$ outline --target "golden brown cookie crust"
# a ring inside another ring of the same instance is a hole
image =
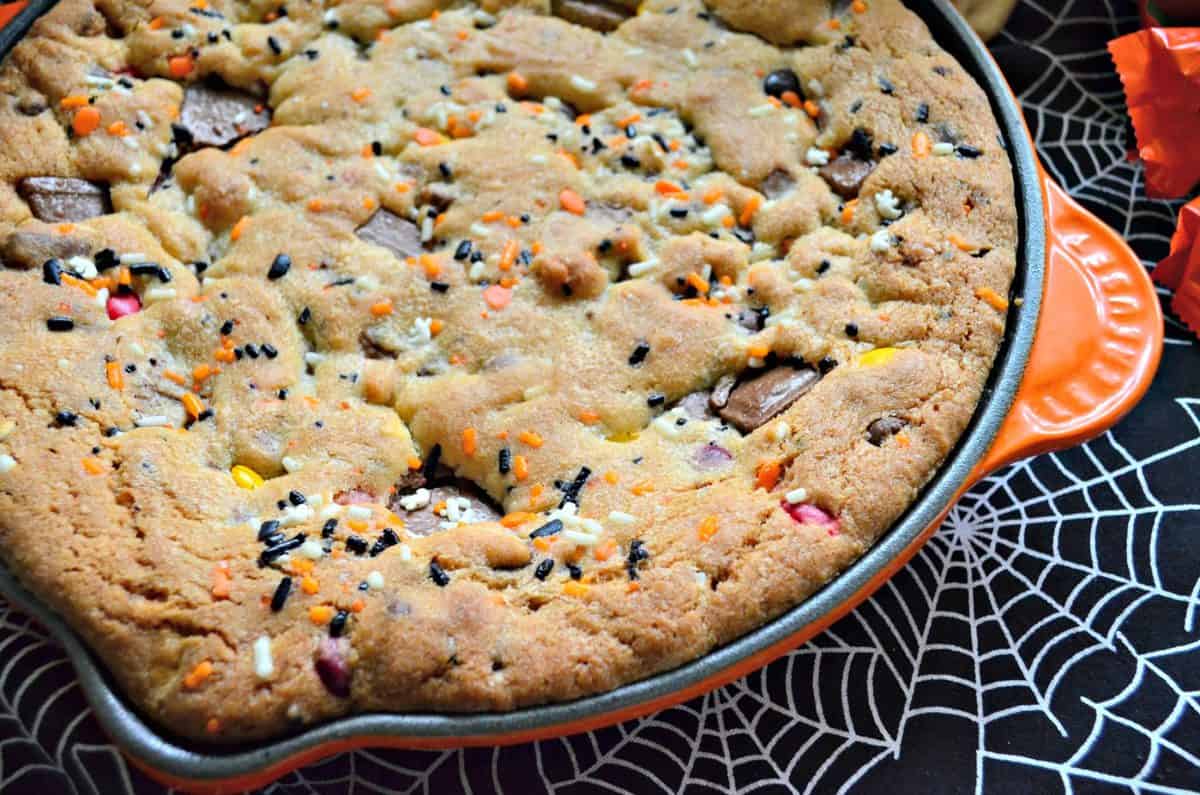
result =
[[[900,515],[942,462],[970,419],[1002,336],[1018,236],[1010,167],[985,95],[897,0],[840,3],[650,0],[609,34],[557,19],[546,0],[464,6],[414,0],[273,4],[207,0],[61,0],[0,67],[0,141],[0,176],[0,297],[0,554],[23,581],[81,632],[140,710],[185,738],[262,738],[337,715],[366,710],[503,710],[601,692],[694,659],[796,605],[857,557]],[[178,129],[187,87],[212,79],[261,98],[239,121],[270,111],[272,126],[224,148],[187,146]],[[780,367],[809,390],[764,424],[739,431],[694,395]],[[431,533],[416,532],[420,473],[441,469],[487,492],[503,520],[480,522],[451,499]],[[38,220],[28,177],[76,177],[106,188],[112,212],[72,221]],[[110,321],[110,299],[133,293],[141,310]],[[55,274],[36,260],[63,251]]]

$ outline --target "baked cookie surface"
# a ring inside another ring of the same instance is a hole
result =
[[[440,4],[431,0],[256,3],[215,0],[62,0],[10,54],[0,73],[0,295],[0,554],[23,581],[78,629],[141,711],[180,736],[217,741],[266,737],[341,714],[372,710],[498,711],[601,692],[692,660],[796,605],[860,555],[906,509],[955,444],[974,411],[1002,337],[1017,240],[1011,168],[985,95],[897,0],[844,3],[733,0],[594,3],[577,0]]]

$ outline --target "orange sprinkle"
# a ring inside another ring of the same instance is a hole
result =
[[[979,248],[960,236],[952,232],[947,239],[957,248],[965,252],[971,252],[975,251]]]
[[[530,496],[535,499],[541,495],[544,489],[543,484],[536,484],[531,487],[530,492]]]
[[[549,539],[545,537],[533,538],[533,546],[540,551],[548,551],[551,547],[551,543]]]
[[[248,216],[242,216],[235,224],[231,230],[230,239],[235,242],[239,240],[248,222]]]
[[[750,357],[762,359],[767,357],[770,352],[770,346],[763,343],[758,343],[748,347],[747,352]]]
[[[584,410],[580,412],[578,419],[583,423],[587,425],[591,425],[596,423],[600,420],[600,416],[597,412],[590,410]]]
[[[60,275],[62,282],[81,290],[90,296],[94,297],[97,293],[97,288],[85,281],[77,278],[69,274],[64,273]]]
[[[576,117],[575,122],[577,126],[588,126],[591,122],[591,114],[581,114]]]
[[[757,487],[770,491],[774,489],[778,482],[782,473],[782,464],[778,461],[761,462],[756,471],[756,483]]]
[[[841,23],[839,19],[829,19],[828,26],[830,29],[837,30],[841,28]]]
[[[123,376],[123,372],[119,363],[115,361],[106,362],[106,375],[108,384],[111,388],[119,390],[124,388],[125,384]]]
[[[297,574],[308,574],[312,572],[315,567],[315,562],[310,559],[299,558],[299,559],[294,560],[289,564],[292,571]]]
[[[301,589],[305,594],[312,595],[318,593],[320,589],[319,582],[314,578],[306,574],[301,581],[300,585]]]
[[[379,301],[371,305],[370,312],[373,316],[380,317],[392,314],[394,310],[392,300],[388,299]]]
[[[514,239],[511,239],[506,242],[501,254],[498,266],[500,270],[505,271],[510,270],[515,262],[518,255],[520,247],[518,241]],[[496,309],[501,307],[492,307]]]
[[[596,560],[603,562],[610,558],[617,551],[617,542],[611,539],[607,539],[593,550],[593,555]]]
[[[709,284],[700,275],[693,271],[687,274],[686,280],[687,284],[691,286],[701,294],[707,294],[709,290]]]
[[[106,129],[109,134],[118,137],[124,137],[128,135],[129,131],[124,121],[118,120],[109,125]]]
[[[902,432],[895,435],[893,438],[898,445],[903,448],[907,448],[912,444],[907,434]]]
[[[420,263],[427,277],[433,279],[440,275],[441,270],[441,266],[438,260],[432,255],[426,254],[422,254],[420,258]]]
[[[1008,300],[990,288],[986,287],[982,287],[975,290],[976,297],[982,299],[992,307],[998,311],[1007,311],[1009,304]]]
[[[517,481],[524,481],[528,476],[528,466],[526,458],[520,454],[513,457],[513,473]]]
[[[619,477],[617,473],[613,470],[609,470],[604,473],[603,477],[605,481],[611,485],[615,485],[618,483]]]
[[[843,207],[840,217],[842,223],[847,225],[852,223],[856,209],[860,200],[854,199],[847,202]]]
[[[574,580],[568,580],[563,587],[563,592],[570,596],[581,597],[587,594],[589,590],[589,586]]]
[[[168,60],[168,69],[170,74],[173,78],[180,79],[187,77],[192,71],[194,67],[194,62],[191,56],[187,54],[170,57]]]
[[[630,115],[616,121],[615,125],[620,128],[623,128],[641,121],[643,117],[639,112],[635,112]]]
[[[81,137],[89,135],[95,131],[99,127],[101,119],[99,111],[95,108],[89,105],[81,108],[75,113],[72,122],[72,128],[75,134]]]
[[[505,527],[511,529],[531,521],[535,518],[534,514],[527,512],[514,512],[508,514],[501,518],[500,523]]]
[[[861,0],[854,0],[851,7],[854,13],[861,14],[867,12],[867,7],[866,3]]]
[[[780,96],[783,103],[793,108],[798,108],[803,106],[803,102],[797,93],[793,91],[786,91]]]
[[[493,210],[484,213],[481,217],[482,221],[486,223],[490,223],[504,219],[504,213],[497,210]]]
[[[470,33],[466,30],[460,30],[455,33],[456,38],[460,41],[466,41],[470,38]]]
[[[400,182],[395,184],[395,190],[399,193],[404,194],[408,192],[412,189],[412,184],[404,182]]]
[[[430,321],[429,329],[432,336],[438,336],[444,328],[444,323],[442,320],[435,318]]]
[[[328,624],[332,618],[334,610],[327,605],[311,606],[308,614],[311,622],[316,625],[321,626]]]
[[[371,96],[371,89],[364,87],[355,88],[351,93],[352,100],[358,103],[365,103]]]
[[[152,30],[159,30],[166,24],[166,20],[160,16],[155,16],[149,23],[148,27]]]
[[[628,593],[634,593],[640,591],[641,587],[640,583],[637,581],[631,581],[627,584],[626,589]]]
[[[632,486],[630,490],[635,496],[643,496],[654,491],[654,486],[653,482],[649,480],[645,480]]]
[[[212,583],[210,591],[213,597],[219,599],[229,598],[231,591],[231,581],[228,563],[223,562],[215,566],[212,573]]]
[[[464,455],[470,457],[474,456],[477,450],[477,429],[470,427],[463,430],[462,435],[462,448]]]
[[[192,393],[184,393],[181,399],[185,409],[190,417],[195,421],[205,409],[203,402]]]
[[[722,218],[722,226],[726,228],[730,228],[734,227],[737,223],[735,219],[732,215],[727,215]]]
[[[562,190],[559,195],[560,204],[565,211],[576,215],[583,215],[586,210],[586,202],[574,191],[568,188]]]
[[[660,180],[656,182],[655,187],[656,192],[662,195],[670,195],[684,192],[679,186],[672,182],[665,180]]]
[[[708,515],[701,523],[698,528],[698,536],[702,542],[707,542],[718,532],[718,517],[715,515]]]
[[[540,435],[533,431],[522,431],[518,436],[518,440],[536,449],[541,447],[544,443],[544,441]]]
[[[723,195],[723,191],[719,188],[714,187],[705,192],[702,198],[705,203],[709,205],[714,204],[721,199]]]
[[[812,100],[805,100],[802,106],[805,111],[811,118],[816,119],[821,115],[821,109],[818,103]]]
[[[365,531],[368,527],[368,523],[364,520],[356,519],[347,519],[346,522],[349,528],[357,532]]]
[[[183,680],[183,686],[187,689],[194,689],[200,686],[213,672],[213,664],[208,660],[204,660],[196,665],[188,675]]]
[[[88,105],[89,101],[88,97],[83,95],[72,95],[61,98],[60,103],[61,107],[66,110],[71,110],[80,108]]]
[[[231,349],[220,348],[214,352],[214,358],[218,361],[225,363],[233,363],[235,360],[235,355]]]
[[[508,74],[506,80],[507,87],[511,92],[518,93],[524,93],[528,88],[528,82],[526,78],[517,72],[513,71]]]
[[[201,382],[205,380],[213,374],[213,368],[206,364],[199,364],[193,369],[192,374],[194,381]]]
[[[917,131],[913,136],[911,140],[911,146],[913,157],[920,159],[926,157],[931,154],[933,147],[932,141],[924,131]]]
[[[422,464],[422,460],[418,456],[413,455],[408,457],[406,461],[407,465],[410,470],[416,470],[421,468]]]
[[[510,303],[512,296],[512,290],[499,285],[492,285],[483,290],[483,297],[488,306],[494,310],[498,310],[502,309]]]
[[[361,599],[356,599],[351,605],[351,611],[355,613],[361,613],[365,608],[365,602]]]
[[[96,457],[86,457],[82,459],[82,465],[86,472],[92,475],[98,475],[103,473],[106,468],[103,461]]]

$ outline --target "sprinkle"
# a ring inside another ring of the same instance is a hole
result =
[[[309,608],[308,615],[310,620],[314,625],[323,626],[329,623],[334,614],[333,608],[327,605],[317,605]]]
[[[264,479],[255,471],[243,465],[235,465],[231,470],[231,475],[235,483],[242,489],[253,490],[263,485]]]
[[[796,504],[804,502],[808,499],[808,491],[802,487],[798,487],[784,494],[786,501],[791,504]]]
[[[16,468],[17,464],[16,460],[10,454],[0,454],[0,474],[6,474],[12,471]]]
[[[407,511],[414,511],[425,507],[429,505],[431,498],[431,494],[429,490],[425,488],[420,488],[412,494],[400,498],[400,505]]]
[[[256,639],[253,646],[256,676],[260,679],[268,679],[272,677],[274,673],[274,668],[271,647],[271,642],[269,637],[264,635]]]
[[[281,464],[286,471],[290,473],[299,471],[303,469],[303,462],[296,458],[291,456],[283,456],[281,460]]]
[[[896,220],[902,217],[904,213],[900,207],[900,203],[889,188],[875,194],[874,200],[877,210],[880,216],[888,220]]]
[[[123,389],[125,384],[122,369],[119,362],[115,361],[106,362],[106,376],[107,382],[111,388],[118,390]]]
[[[805,157],[806,163],[812,166],[824,166],[828,164],[830,160],[830,153],[822,149],[812,147],[807,150]]]
[[[552,536],[560,533],[563,529],[564,525],[562,519],[553,519],[530,533],[530,538],[542,538]]]
[[[776,441],[783,441],[790,435],[791,429],[789,424],[781,421],[775,425],[773,432],[773,436]]]
[[[92,475],[99,475],[104,473],[105,469],[104,462],[98,458],[93,456],[91,457],[86,457],[82,459],[82,465],[85,471]]]
[[[192,71],[194,67],[194,61],[190,55],[179,55],[168,58],[168,69],[171,76],[176,79],[182,79],[188,76]]]
[[[990,288],[986,287],[982,287],[975,290],[976,297],[984,301],[999,312],[1007,311],[1009,304],[1008,300],[1003,297]]]
[[[483,291],[483,296],[484,300],[489,307],[494,310],[499,310],[504,308],[511,302],[512,294],[512,290],[497,284],[492,284]]]
[[[379,590],[383,588],[385,583],[384,575],[377,570],[373,570],[366,576],[366,581],[370,589],[375,590]]]
[[[393,304],[391,300],[383,300],[373,304],[370,308],[370,312],[373,316],[378,317],[386,316],[392,314],[394,310]]]
[[[80,137],[84,137],[96,131],[100,127],[101,116],[99,111],[93,106],[87,105],[77,110],[72,119],[72,128],[75,134]]]
[[[629,365],[635,367],[641,365],[645,360],[650,350],[650,345],[645,342],[639,342],[630,356],[628,360]]]
[[[512,462],[514,478],[518,481],[524,481],[528,476],[528,467],[526,458],[522,455],[515,455]]]
[[[474,456],[477,450],[477,430],[472,427],[463,430],[462,435],[462,446],[463,454],[469,457]]]
[[[164,427],[170,424],[170,419],[164,415],[138,415],[134,417],[134,424],[138,427]]]
[[[892,247],[892,235],[885,229],[881,229],[874,232],[870,239],[870,248],[873,253],[885,253]]]
[[[192,393],[186,392],[181,396],[181,401],[188,415],[194,420],[198,419],[205,409],[203,402]]]
[[[756,471],[756,486],[768,491],[772,490],[778,482],[782,472],[782,464],[778,461],[761,462]]]
[[[578,75],[573,75],[570,79],[571,85],[578,90],[584,92],[591,92],[596,90],[597,84],[591,80]]]
[[[608,514],[608,521],[613,524],[625,526],[632,525],[637,521],[635,516],[625,512],[614,510]]]
[[[450,577],[435,559],[429,563],[429,573],[432,580],[440,587],[446,587],[450,582]]]
[[[865,367],[881,366],[890,362],[899,351],[893,347],[882,347],[870,351],[859,356],[855,362],[856,366]]]
[[[584,215],[586,211],[586,203],[579,194],[569,188],[565,188],[560,192],[559,197],[561,207],[568,212],[577,215]]]
[[[587,594],[590,589],[588,585],[572,580],[568,580],[563,587],[564,594],[576,597],[581,597]]]
[[[911,147],[914,158],[920,159],[928,156],[933,151],[933,143],[927,134],[922,131],[917,131],[913,136],[911,142]]]
[[[527,445],[536,449],[541,447],[544,443],[543,439],[537,432],[526,430],[518,434],[518,440]]]
[[[508,74],[506,80],[507,87],[511,92],[519,94],[524,93],[528,88],[528,81],[520,74],[514,71]]]
[[[712,538],[718,531],[718,517],[715,515],[709,515],[701,523],[698,529],[698,536],[702,542],[706,542]]]
[[[362,104],[371,98],[371,89],[364,87],[358,87],[351,92],[351,99],[357,103]]]
[[[288,273],[292,265],[292,261],[289,255],[280,253],[275,257],[268,271],[267,276],[268,280],[278,280]]]
[[[208,660],[204,660],[197,664],[187,676],[183,680],[183,686],[187,689],[197,689],[213,672],[213,664]]]
[[[55,332],[67,332],[74,329],[74,322],[72,318],[63,316],[53,316],[47,319],[46,323],[48,330]]]

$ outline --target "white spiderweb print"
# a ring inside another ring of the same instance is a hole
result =
[[[438,752],[362,751],[344,754],[290,774],[266,790],[274,795],[321,793],[638,793],[889,792],[898,789],[1044,792],[1114,790],[1153,793],[1200,791],[1200,561],[1193,530],[1200,525],[1200,491],[1179,485],[1200,468],[1200,372],[1194,340],[1172,320],[1162,374],[1139,411],[1115,431],[1079,449],[1026,461],[990,477],[968,494],[918,556],[859,609],[810,643],[755,674],[679,707],[597,732],[511,748]],[[1020,99],[1048,169],[1079,199],[1127,237],[1148,263],[1165,254],[1178,204],[1145,199],[1140,166],[1127,160],[1123,100],[1103,43],[1137,26],[1128,0],[1025,0],[994,50]],[[4,791],[155,792],[160,790],[125,762],[100,735],[60,654],[21,615],[0,608],[0,785]]]

